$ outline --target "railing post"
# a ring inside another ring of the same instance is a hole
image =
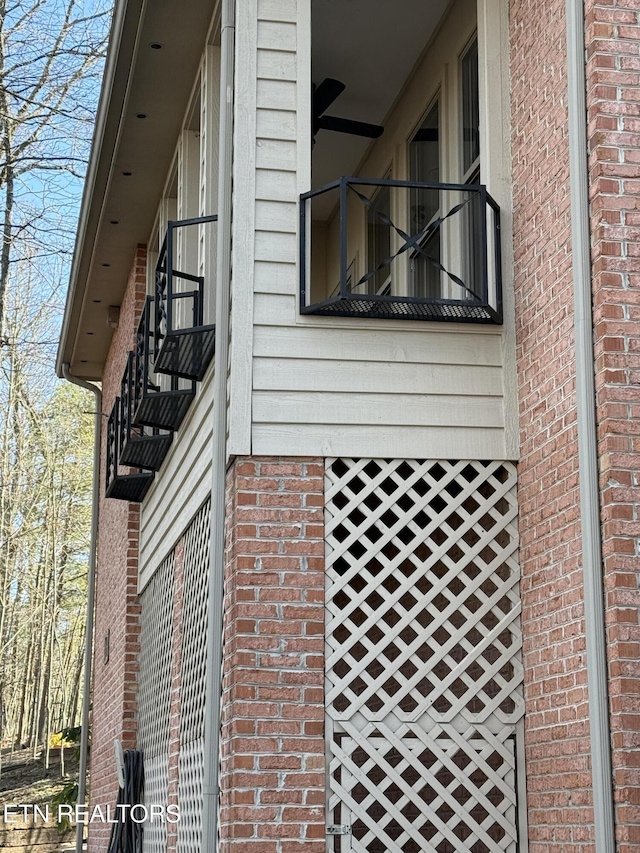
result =
[[[154,292],[155,296],[153,316],[154,316],[154,359],[157,354],[157,341],[160,324],[160,286],[161,274],[160,267],[162,255],[162,251],[161,251],[154,275]]]
[[[117,471],[117,450],[116,446],[117,418],[117,410],[118,400],[116,399],[108,420],[107,428],[106,451],[106,472],[105,485],[107,489],[110,484],[115,478]]]
[[[161,331],[162,317],[162,306],[166,301],[166,265],[167,235],[165,234],[156,266],[155,275],[155,297],[153,313],[154,317],[154,332],[153,353],[154,361],[158,354],[162,337]],[[163,290],[163,263],[165,268],[164,279],[164,293]]]
[[[348,297],[347,288],[347,269],[348,265],[347,258],[347,198],[348,180],[345,176],[340,179],[340,187],[339,191],[340,195],[340,287],[341,298]]]
[[[173,329],[172,319],[173,295],[172,285],[173,273],[173,237],[174,223],[170,220],[167,224],[167,231],[166,238],[167,242],[166,249],[166,305],[165,309],[166,321],[166,335],[169,335]]]
[[[150,348],[149,344],[150,330],[150,307],[151,299],[147,296],[143,311],[143,317],[141,335],[141,351],[140,355],[142,363],[142,381],[141,396],[145,395],[149,386],[149,378],[148,374],[149,368],[149,352]]]
[[[144,314],[144,306],[143,312],[138,325],[135,342],[133,387],[134,401],[134,414],[137,409],[141,399],[144,379],[143,374],[143,336]],[[145,305],[148,300],[148,296],[145,301]]]
[[[300,219],[299,226],[299,261],[300,265],[299,274],[299,291],[300,305],[299,310],[302,312],[306,306],[307,302],[306,282],[307,268],[306,221],[306,214],[307,204],[311,204],[310,199],[300,199],[300,206],[299,215]]]
[[[126,369],[121,384],[121,414],[123,421],[122,429],[121,430],[123,443],[130,440],[132,435],[133,429],[132,421],[135,402],[135,379],[134,375],[135,367],[135,351],[130,351],[128,355]]]
[[[119,447],[123,448],[125,443],[127,426],[125,408],[126,400],[125,390],[121,382],[121,394],[119,402],[119,413],[118,436]]]
[[[192,328],[197,328],[200,324],[201,305],[202,295],[202,288],[200,285],[202,278],[197,283],[197,288],[195,291],[191,291],[192,295]]]
[[[488,240],[487,217],[487,194],[485,185],[481,185],[480,194],[481,220],[480,230],[481,252],[481,263],[482,285],[483,288],[482,295],[486,303],[488,303],[489,293],[488,268],[488,257],[487,246]]]
[[[500,208],[496,205],[492,206],[494,225],[494,242],[495,264],[496,310],[501,321],[503,316],[502,293],[502,262],[501,237]]]

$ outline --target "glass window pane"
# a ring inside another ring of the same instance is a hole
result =
[[[422,183],[435,184],[440,183],[439,103],[435,102],[411,142],[409,151],[410,171],[410,180]],[[410,295],[423,298],[437,298],[441,296],[440,272],[437,266],[440,262],[440,229],[420,242],[420,250],[412,252],[410,258]],[[440,194],[438,190],[415,188],[410,190],[410,231],[412,235],[421,234],[438,214],[440,205]]]
[[[391,195],[389,187],[381,187],[373,199],[367,215],[368,272],[376,274],[366,282],[363,292],[382,294],[389,293],[391,285],[390,278],[391,272],[389,264],[383,265],[385,261],[391,256],[391,228],[389,224]]]
[[[465,176],[480,155],[478,72],[478,51],[477,42],[474,42],[462,58],[462,80],[463,146],[463,173]]]
[[[410,180],[419,182],[432,184],[440,182],[439,110],[439,105],[437,101],[429,112],[423,123],[410,143]],[[439,195],[438,191],[413,190],[411,194],[411,225],[412,233],[416,233],[424,228],[437,212],[439,205]]]

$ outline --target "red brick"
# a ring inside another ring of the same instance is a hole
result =
[[[570,198],[565,111],[561,105],[566,53],[563,42],[565,20],[562,0],[546,0],[534,4],[513,0],[510,5],[514,214],[514,256],[521,450],[519,483],[525,683],[528,714],[525,719],[529,807],[530,850],[592,850],[590,744],[580,731],[587,721],[584,654],[564,648],[568,634],[584,643],[580,602],[584,596],[581,574],[570,569],[571,551],[565,546],[572,541],[578,554],[580,532],[568,512],[579,505],[575,479],[570,487],[560,480],[557,459],[574,460],[578,457],[575,429],[560,431],[554,425],[566,420],[575,406],[571,394],[557,394],[576,373],[571,335],[556,336],[556,318],[573,314],[571,267],[556,264],[551,278],[540,261],[550,251],[570,262],[570,223],[567,206],[551,208],[548,199]],[[637,544],[635,489],[640,467],[640,445],[633,406],[640,403],[636,355],[640,350],[637,259],[639,253],[637,195],[638,142],[630,136],[638,132],[638,36],[637,7],[627,0],[586,1],[587,103],[589,118],[589,173],[592,219],[594,328],[603,543],[610,667],[611,723],[613,731],[630,735],[635,724],[626,702],[636,703],[635,678],[615,662],[627,654],[638,657],[629,633],[638,629]],[[631,821],[621,804],[631,802],[630,788],[640,792],[640,775],[625,741],[614,739],[613,757],[618,840],[628,838]],[[629,771],[624,795],[619,771]],[[560,792],[571,790],[571,800],[562,803]],[[536,157],[544,150],[544,169],[539,169]],[[559,139],[553,149],[545,147],[550,136]],[[550,792],[545,800],[536,797],[539,791]]]
[[[103,804],[113,802],[118,787],[113,752],[113,739],[119,737],[125,749],[137,747],[137,654],[139,650],[138,547],[139,507],[133,504],[106,498],[104,494],[104,472],[106,468],[106,430],[103,430],[101,452],[100,522],[98,536],[98,571],[96,589],[96,608],[93,701],[94,708],[109,709],[106,713],[94,714],[92,721],[90,767],[91,775],[90,804]],[[146,292],[146,248],[138,246],[122,299],[119,325],[113,335],[105,363],[102,384],[102,411],[105,421],[120,390],[120,384],[129,350],[133,348],[135,332]],[[89,843],[92,850],[106,849],[111,826],[92,821],[89,825]],[[110,651],[108,664],[103,661],[104,639],[108,630],[110,634]]]
[[[231,765],[253,770],[250,774],[222,775],[223,799],[239,786],[255,787],[263,804],[276,804],[283,809],[281,820],[260,820],[260,810],[249,804],[244,812],[222,813],[221,838],[230,842],[235,836],[234,821],[243,820],[242,826],[251,830],[243,839],[242,853],[250,853],[255,838],[276,838],[279,853],[287,852],[289,843],[304,844],[306,852],[322,849],[324,786],[323,618],[324,552],[322,519],[323,461],[251,457],[235,460],[228,474],[226,598],[223,715],[231,724],[231,730],[224,729],[222,748]],[[238,727],[249,716],[252,720],[252,738],[237,737]],[[310,781],[320,798],[303,797],[303,789]],[[247,656],[258,650],[256,662]],[[315,822],[322,832],[313,836]],[[317,720],[316,726],[307,729],[310,720]],[[249,663],[237,665],[244,655]]]

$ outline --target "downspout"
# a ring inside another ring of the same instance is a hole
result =
[[[210,559],[209,563],[205,690],[203,788],[202,850],[213,852],[218,848],[218,818],[220,777],[220,743],[222,680],[224,571],[225,567],[225,513],[227,446],[227,375],[230,323],[231,244],[234,79],[235,71],[235,0],[222,0],[221,22],[220,118],[219,122],[218,225],[215,312],[216,334],[212,445],[212,465],[210,535]]]
[[[62,375],[68,381],[93,393],[95,398],[92,508],[88,579],[87,584],[87,612],[85,634],[85,649],[84,662],[79,770],[77,802],[81,805],[85,803],[88,760],[90,698],[91,688],[94,620],[96,571],[97,563],[97,544],[99,501],[101,446],[101,423],[102,395],[100,389],[95,385],[72,375],[67,362],[62,367]],[[82,853],[84,824],[79,820],[76,826],[76,853]]]
[[[615,823],[614,819],[605,622],[600,519],[594,368],[590,236],[590,213],[588,191],[587,124],[584,21],[585,17],[584,0],[566,0],[568,103],[568,122],[572,234],[572,254],[574,290],[577,416],[585,621],[589,715],[590,723],[595,853],[615,853]]]

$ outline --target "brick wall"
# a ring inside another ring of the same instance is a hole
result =
[[[92,804],[116,804],[117,786],[113,742],[115,738],[121,739],[124,749],[135,748],[136,730],[136,684],[139,625],[139,605],[137,593],[139,508],[135,504],[104,498],[106,460],[105,429],[103,429],[101,455],[101,495],[99,524],[92,718],[91,723],[90,800]],[[145,294],[146,252],[145,247],[138,247],[121,307],[119,327],[114,334],[103,374],[103,428],[119,389],[128,351],[133,348],[134,336]],[[106,850],[110,831],[110,825],[96,822],[89,826],[89,853]],[[109,660],[104,660],[104,639],[109,634]]]
[[[512,149],[513,158],[515,283],[521,456],[519,482],[526,715],[526,760],[530,853],[576,853],[592,849],[591,777],[584,632],[575,397],[575,381],[566,92],[566,53],[564,0],[513,0],[510,4]]]
[[[587,7],[588,102],[590,155],[590,188],[592,215],[597,409],[599,438],[608,656],[617,832],[620,853],[630,853],[640,842],[640,602],[638,565],[640,524],[640,36],[640,14],[637,3],[615,0],[606,3],[589,1]]]
[[[323,669],[324,617],[323,460],[309,459],[239,458],[232,466],[228,474],[227,539],[223,684],[221,837],[223,853],[324,853],[326,847],[324,821],[325,786]]]

